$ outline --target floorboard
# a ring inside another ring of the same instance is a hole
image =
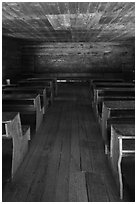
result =
[[[106,187],[101,174],[93,173],[86,172],[86,181],[88,189],[88,194],[90,203],[91,202],[109,202],[109,197],[107,193]]]
[[[104,154],[104,147],[99,128],[94,116],[89,94],[89,87],[83,84],[68,84],[62,83],[59,87],[59,91],[58,95],[55,99],[54,103],[50,106],[45,115],[42,123],[38,131],[31,142],[30,149],[12,182],[7,183],[3,189],[3,201],[18,202],[82,202],[111,201],[115,202],[119,200],[117,189],[106,158]]]

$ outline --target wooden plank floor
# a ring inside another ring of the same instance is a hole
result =
[[[83,85],[64,84],[59,86],[59,92],[58,96],[51,107],[47,110],[46,114],[39,130],[31,142],[29,151],[14,179],[12,183],[7,183],[3,190],[3,201],[16,202],[45,202],[84,202],[88,201],[93,202],[102,202],[106,201],[113,202],[119,201],[119,198],[116,186],[103,151],[103,144],[99,128],[94,116],[89,98],[89,88]]]

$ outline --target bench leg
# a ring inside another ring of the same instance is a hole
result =
[[[118,170],[119,178],[120,192],[120,198],[122,201],[123,197],[123,184],[122,177],[121,164],[122,157],[120,154],[118,161]]]
[[[105,143],[105,155],[108,155],[108,147]]]

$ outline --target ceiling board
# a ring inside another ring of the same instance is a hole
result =
[[[121,41],[130,39],[135,37],[135,2],[2,2],[2,28],[3,36],[10,36],[10,37],[34,40],[36,41],[45,40],[49,42],[64,42],[68,41],[77,42],[82,41],[86,42],[103,41],[111,41],[113,38],[113,41],[121,40]]]

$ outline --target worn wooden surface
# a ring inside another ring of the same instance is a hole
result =
[[[10,174],[11,179],[15,176],[15,172],[16,173],[28,150],[28,145],[29,135],[27,134],[23,135],[22,130],[21,122],[20,118],[20,114],[18,113],[7,113],[3,112],[3,118],[2,123],[5,125],[6,133],[3,137],[2,136],[3,140],[10,138],[8,139],[11,139],[12,137],[13,142],[13,146],[11,152],[12,156],[11,154],[12,161],[11,176]],[[6,142],[8,146],[8,144],[5,140],[4,144],[5,144],[2,152],[4,156],[5,155],[6,155],[9,150],[6,149]]]
[[[11,37],[22,38],[34,40],[44,40],[48,42],[66,42],[99,41],[104,41],[127,40],[135,37],[135,2],[3,2],[2,7],[2,12],[3,34]]]
[[[114,174],[115,175],[118,186],[119,188],[121,198],[122,197],[126,195],[125,188],[126,190],[125,186],[128,185],[129,191],[130,193],[131,201],[135,202],[135,126],[134,124],[130,124],[126,125],[122,124],[118,125],[119,124],[113,124],[111,128],[111,163]]]
[[[7,184],[3,190],[3,201],[14,201],[23,202],[37,201],[41,202],[48,201],[54,202],[55,201],[72,201],[76,202],[89,201],[119,201],[118,195],[114,180],[108,165],[107,160],[103,152],[103,144],[100,132],[94,116],[89,98],[89,88],[83,85],[80,86],[77,82],[77,85],[73,84],[59,85],[59,93],[51,107],[47,110],[41,127],[33,139],[27,156],[12,183]]]
[[[5,122],[9,122],[13,120],[16,116],[18,113],[19,112],[4,112],[2,115],[2,121]]]
[[[5,38],[3,40],[3,80],[9,77],[12,78],[18,78],[22,70],[25,72],[40,72],[61,73],[70,75],[75,73],[76,75],[83,74],[87,76],[92,73],[117,72],[122,73],[124,71],[128,80],[130,77],[134,78],[135,56],[135,2],[3,2],[2,7],[2,33]]]
[[[101,123],[102,137],[104,140],[105,144],[109,143],[108,142],[107,133],[107,126],[106,128],[107,119],[111,117],[134,117],[135,113],[135,101],[133,100],[123,100],[118,101],[105,101],[103,102],[102,113],[102,119]]]
[[[2,91],[3,94],[16,93],[20,94],[21,93],[36,93],[40,94],[41,109],[42,107],[43,111],[44,114],[47,107],[48,101],[47,102],[46,92],[46,88],[37,86],[31,87],[30,86],[26,87],[21,87],[17,86],[19,87],[10,87],[12,88],[5,87]]]
[[[69,73],[69,75],[72,73],[76,73],[76,77],[80,73],[102,73],[106,72],[113,73],[131,72],[134,68],[134,42],[127,42],[123,43],[119,42],[101,42],[66,42],[58,43],[40,42],[39,44],[35,42],[26,42],[22,43],[22,66],[25,71],[29,69],[31,73],[31,71],[43,73],[49,72],[52,73]]]
[[[42,121],[43,117],[43,109],[41,108],[40,95],[37,93],[30,94],[21,92],[23,93],[17,94],[19,93],[6,94],[6,93],[2,95],[3,111],[17,111],[21,113],[21,119],[23,124],[31,125],[31,122],[34,120],[36,130],[38,130],[39,127]],[[32,118],[30,120],[30,118],[27,120],[28,119],[23,117],[25,116],[26,118],[27,116]]]

